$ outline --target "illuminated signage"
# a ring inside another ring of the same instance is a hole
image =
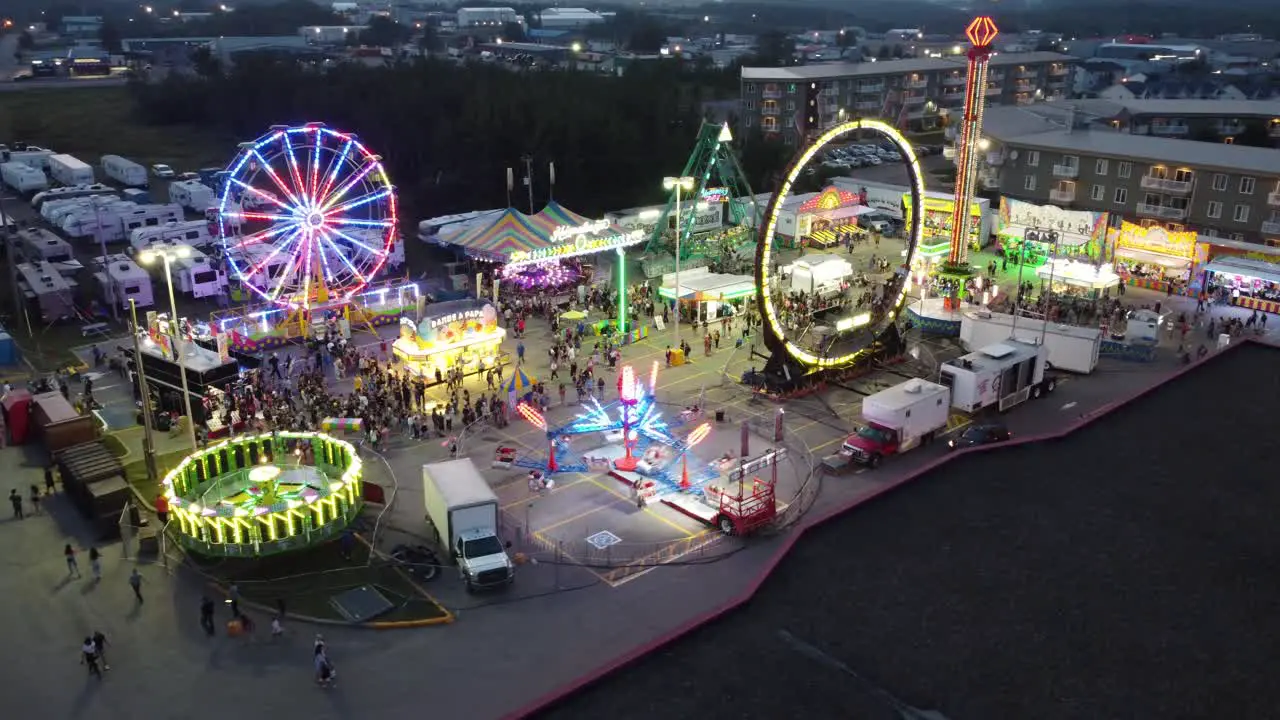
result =
[[[1144,227],[1124,221],[1120,229],[1117,245],[1117,250],[1130,249],[1155,253],[1180,258],[1190,258],[1194,256],[1197,234],[1192,231],[1170,231],[1158,226]]]
[[[483,309],[474,309],[441,316],[431,320],[430,325],[431,329],[437,329],[456,322],[472,320],[478,320],[483,318]]]
[[[508,265],[516,265],[554,259],[567,258],[635,244],[644,240],[647,235],[642,229],[596,237],[588,237],[592,233],[610,229],[610,223],[605,219],[574,227],[559,227],[552,235],[553,240],[558,240],[557,244],[529,251],[514,251],[508,254]]]
[[[730,199],[728,189],[723,187],[704,188],[701,195],[701,200],[710,203],[727,203]]]

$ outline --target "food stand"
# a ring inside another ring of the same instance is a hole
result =
[[[1109,213],[1066,209],[1051,205],[1043,206],[1002,196],[999,212],[998,236],[1002,253],[1011,263],[1024,263],[1030,267],[1039,267],[1045,264],[1051,255],[1079,258],[1101,259],[1105,248]],[[1028,238],[1028,230],[1056,232],[1058,238],[1056,250],[1043,243]]]
[[[1208,291],[1221,290],[1230,294],[1231,304],[1250,309],[1270,313],[1280,314],[1280,264],[1247,258],[1230,256],[1217,257],[1205,266],[1207,286]]]
[[[940,253],[945,255],[949,251],[952,229],[954,198],[949,194],[928,192],[923,201],[923,240],[916,252],[928,254]],[[992,230],[988,199],[975,199],[970,206],[970,247],[976,250],[986,246],[989,242]],[[904,221],[906,228],[911,226],[912,202],[910,192],[903,195],[902,205],[905,213]]]
[[[1165,292],[1170,289],[1170,284],[1185,287],[1190,279],[1191,269],[1196,257],[1196,233],[1189,231],[1173,231],[1157,226],[1145,227],[1124,221],[1120,227],[1109,230],[1109,239],[1113,244],[1112,261],[1118,273],[1129,286]]]
[[[491,367],[497,362],[501,343],[507,331],[497,325],[497,312],[493,305],[480,300],[459,300],[433,304],[429,314],[416,324],[408,318],[402,319],[400,337],[392,344],[392,351],[408,371],[417,375],[432,378],[460,365],[468,373]]]
[[[754,296],[755,292],[755,279],[751,276],[713,273],[704,267],[679,272],[679,292],[677,293],[674,273],[664,275],[658,293],[661,298],[672,300],[678,297],[681,304],[693,304],[698,321],[705,319],[709,321],[720,317],[736,314],[736,310],[730,310],[730,303]]]

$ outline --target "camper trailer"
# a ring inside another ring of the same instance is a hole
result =
[[[99,288],[100,297],[108,304],[114,303],[123,309],[129,309],[131,298],[138,307],[148,307],[154,304],[152,280],[148,273],[130,258],[122,254],[112,254],[104,257],[92,259],[93,276]]]
[[[46,323],[75,316],[74,294],[75,282],[63,277],[52,264],[41,262],[35,263],[19,263],[16,268],[19,279],[19,287],[27,299],[30,312]]]
[[[55,223],[68,236],[74,238],[89,237],[102,242],[111,242],[121,239],[123,235],[118,218],[119,213],[135,210],[138,205],[121,200],[112,199],[105,201],[92,201],[80,204],[74,203],[50,210],[50,222]]]
[[[206,247],[213,242],[207,221],[202,220],[172,222],[153,227],[144,227],[133,230],[130,234],[130,243],[137,251],[145,246],[165,242],[179,243],[192,247]]]
[[[51,150],[32,145],[27,145],[20,143],[16,143],[12,149],[0,146],[0,162],[15,162],[27,165],[45,172],[49,169],[50,159],[55,153]]]
[[[160,205],[138,205],[122,202],[117,205],[102,207],[95,210],[82,210],[71,214],[63,220],[61,227],[65,233],[72,237],[86,237],[90,236],[105,242],[112,242],[127,239],[134,230],[146,227],[156,227],[162,224],[175,221],[182,218],[182,210],[178,206],[170,204]]]
[[[32,193],[47,189],[48,185],[48,180],[43,171],[38,168],[25,164],[11,161],[0,164],[0,179],[7,186],[19,193]]]
[[[112,187],[99,183],[89,183],[91,184],[52,188],[36,193],[32,199],[32,206],[39,210],[45,203],[56,200],[99,195],[116,195],[117,191]]]
[[[176,181],[169,185],[169,198],[170,202],[198,213],[203,213],[208,208],[215,205],[215,194],[211,188],[197,180]]]
[[[75,276],[84,266],[75,258],[70,244],[47,229],[34,227],[21,230],[16,234],[23,259],[27,262],[36,263],[43,262],[52,265],[62,276]]]
[[[93,167],[71,155],[61,154],[50,156],[49,163],[49,173],[52,178],[64,186],[69,186],[85,184],[91,184],[95,182],[95,176]]]
[[[140,205],[130,212],[120,213],[120,220],[122,227],[123,239],[129,239],[134,231],[139,229],[162,226],[180,221],[185,217],[181,207],[171,203],[169,204],[156,204]]]
[[[106,207],[113,207],[125,201],[114,195],[105,195],[101,196],[77,197],[52,201],[42,205],[40,212],[42,218],[54,226],[59,228],[68,215],[83,210]]]
[[[242,279],[258,287],[269,287],[268,283],[278,278],[285,271],[289,258],[284,257],[284,253],[275,253],[270,245],[264,244],[258,244],[236,249],[229,254],[240,273],[247,273],[255,268],[259,268],[257,272]]]
[[[216,296],[227,287],[228,281],[225,273],[206,255],[198,250],[193,249],[188,256],[179,258],[172,263],[171,269],[176,288],[197,298]]]
[[[118,155],[104,155],[101,159],[101,164],[103,171],[106,176],[127,187],[146,187],[149,182],[147,169],[143,166]]]

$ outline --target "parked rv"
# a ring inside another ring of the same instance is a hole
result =
[[[65,154],[58,154],[50,157],[49,162],[49,172],[51,177],[64,186],[69,186],[95,183],[95,177],[93,167],[73,156]]]
[[[115,195],[117,190],[104,184],[98,183],[88,183],[90,184],[52,188],[36,193],[31,200],[33,208],[40,209],[44,203],[54,200],[107,194]]]
[[[101,159],[101,167],[106,176],[125,186],[132,187],[146,187],[149,183],[147,170],[144,166],[118,155],[104,155]]]
[[[69,237],[85,237],[92,236],[100,241],[111,242],[128,239],[132,231],[139,228],[157,226],[183,218],[182,209],[172,204],[137,205],[122,201],[116,205],[76,211],[64,218],[61,227]]]
[[[52,150],[22,143],[15,143],[13,147],[0,146],[0,162],[16,162],[28,165],[44,172],[49,169],[49,159],[56,154]]]
[[[74,256],[71,244],[47,229],[36,227],[21,229],[17,234],[18,245],[24,261],[33,263],[44,262],[53,266],[62,276],[73,276],[84,267]]]
[[[48,263],[19,263],[16,268],[19,279],[19,287],[28,301],[32,313],[46,323],[75,316],[74,294],[75,282],[63,277],[54,266]]]
[[[130,244],[137,250],[144,246],[162,242],[174,242],[198,248],[210,245],[213,241],[207,221],[203,220],[184,221],[166,223],[155,227],[144,227],[131,231],[129,238]]]
[[[13,161],[0,164],[0,179],[4,184],[19,193],[33,193],[46,189],[48,185],[48,179],[42,170],[27,164]]]
[[[201,298],[215,296],[222,292],[228,285],[226,274],[205,254],[193,248],[186,257],[181,257],[172,263],[175,287],[182,292],[187,293],[196,298]]]
[[[123,309],[129,308],[131,299],[140,307],[150,307],[154,302],[152,280],[149,274],[130,258],[122,254],[113,254],[92,259],[93,276],[99,289],[100,296],[107,305],[115,303]]]
[[[198,213],[203,213],[208,208],[213,206],[215,202],[215,196],[213,190],[201,182],[192,180],[184,180],[170,183],[168,192],[170,202]]]

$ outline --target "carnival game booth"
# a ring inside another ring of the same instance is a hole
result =
[[[392,344],[392,352],[404,365],[407,370],[434,382],[443,377],[453,368],[462,367],[465,375],[484,371],[494,366],[499,360],[501,343],[507,332],[497,324],[498,315],[494,306],[481,300],[459,300],[432,304],[429,313],[416,324],[408,318],[402,319],[400,337]]]
[[[755,295],[755,282],[752,276],[713,273],[705,267],[679,272],[679,289],[677,293],[675,273],[663,276],[658,296],[667,300],[677,299],[681,306],[691,307],[699,322],[705,320],[710,321],[738,313],[737,303]]]
[[[809,254],[798,259],[783,270],[790,279],[790,291],[825,297],[842,295],[852,281],[854,270],[852,264],[841,256],[829,254]]]
[[[1094,297],[1105,291],[1118,287],[1122,280],[1110,264],[1095,265],[1090,262],[1077,261],[1066,258],[1057,258],[1036,269],[1037,276],[1048,285],[1050,290],[1056,292]]]
[[[938,247],[946,245],[948,252],[951,237],[954,205],[954,198],[949,194],[934,192],[927,192],[923,203],[923,239],[921,245],[917,250],[917,254],[927,251],[936,252]],[[970,210],[971,221],[969,229],[969,239],[970,247],[977,250],[989,244],[993,230],[991,221],[990,202],[984,198],[978,198],[971,203]],[[905,226],[910,228],[913,209],[910,192],[903,195],[902,202]]]
[[[799,194],[787,198],[779,210],[775,233],[785,247],[796,247],[803,243],[825,248],[837,246],[847,233],[859,234],[864,231],[858,227],[857,217],[874,211],[859,202],[860,196],[856,193],[831,185],[820,192]]]
[[[1280,314],[1280,264],[1242,257],[1224,256],[1213,260],[1205,266],[1207,287],[1208,291],[1221,290],[1229,294],[1233,305],[1269,313]]]
[[[215,431],[215,419],[206,415],[204,399],[206,395],[221,396],[239,377],[240,368],[232,358],[201,346],[195,342],[179,339],[178,344],[181,354],[181,365],[174,349],[174,338],[164,330],[163,321],[159,321],[157,329],[140,336],[141,359],[149,389],[161,397],[157,407],[164,411],[181,415],[185,413],[185,406],[182,400],[182,375],[184,367],[194,416],[190,421],[204,423]]]
[[[1192,267],[1196,259],[1196,247],[1197,233],[1190,231],[1171,231],[1159,226],[1146,227],[1124,221],[1120,228],[1112,228],[1109,232],[1109,238],[1114,244],[1112,260],[1116,270],[1129,286],[1165,292],[1170,289],[1170,284],[1185,287],[1189,282]]]
[[[1101,212],[1069,210],[1053,205],[1043,206],[1001,196],[998,235],[1001,253],[1012,263],[1038,267],[1044,265],[1052,256],[1076,259],[1101,259],[1105,248],[1109,213]],[[1027,231],[1051,231],[1058,234],[1056,247],[1034,240],[1036,233]]]

